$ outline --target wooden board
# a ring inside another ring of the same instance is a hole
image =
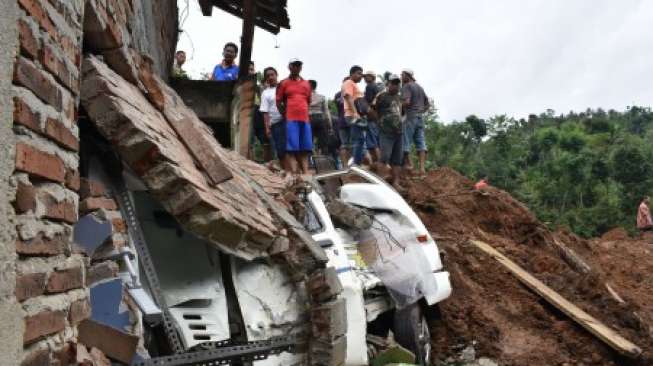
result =
[[[572,303],[567,300],[558,293],[534,277],[488,244],[480,241],[472,240],[470,242],[478,248],[495,259],[513,274],[517,279],[550,303],[575,321],[580,325],[602,341],[618,352],[629,357],[634,358],[640,355],[642,351],[639,347],[621,336],[613,330]]]

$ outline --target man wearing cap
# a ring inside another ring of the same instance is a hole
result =
[[[404,140],[403,144],[404,154],[404,163],[406,167],[412,169],[412,165],[409,154],[411,146],[414,144],[418,155],[419,167],[419,177],[425,177],[426,144],[425,143],[423,113],[429,108],[429,101],[422,87],[415,81],[414,72],[408,68],[402,71],[401,78],[403,85],[401,93],[403,106],[406,118],[403,129],[403,134]]]
[[[223,81],[228,81],[237,80],[239,72],[239,67],[235,62],[238,52],[238,46],[231,42],[229,42],[224,45],[223,50],[223,59],[221,63],[215,66],[211,76],[210,80]]]
[[[387,164],[391,166],[392,178],[392,184],[395,189],[400,190],[400,178],[401,168],[403,164],[403,151],[402,120],[401,112],[402,108],[402,101],[399,92],[401,79],[395,74],[388,76],[387,90],[380,92],[373,100],[372,105],[378,117],[379,135],[380,150],[381,152],[380,160],[382,164]]]
[[[278,109],[285,118],[286,122],[286,149],[285,158],[286,162],[285,166],[286,170],[294,174],[298,172],[298,167],[301,174],[309,174],[308,165],[308,158],[313,149],[311,127],[309,119],[309,107],[311,100],[311,88],[308,81],[304,80],[300,75],[303,63],[298,59],[294,58],[289,61],[289,66],[290,75],[279,84],[276,91],[276,101]]]
[[[342,146],[341,153],[343,164],[347,164],[349,158],[350,150],[354,158],[354,164],[360,165],[363,159],[367,125],[366,119],[362,118],[355,103],[359,100],[363,100],[363,94],[358,88],[356,84],[362,80],[363,76],[363,70],[359,65],[355,65],[350,68],[349,79],[345,80],[342,85],[341,90],[344,106],[344,112],[347,128],[340,130]]]
[[[379,161],[379,129],[375,114],[368,114],[367,118],[368,122],[368,126],[366,136],[366,147],[370,155],[373,164]],[[366,85],[364,97],[368,104],[371,105],[377,94],[384,90],[384,84],[376,82],[376,75],[374,71],[368,70],[363,75]]]

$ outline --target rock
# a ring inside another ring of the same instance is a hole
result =
[[[476,355],[474,347],[470,345],[471,346],[468,346],[461,352],[460,359],[463,362],[472,362],[476,359]]]
[[[476,363],[479,366],[498,366],[498,363],[488,358],[481,358],[477,360]]]

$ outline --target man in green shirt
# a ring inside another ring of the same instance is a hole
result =
[[[390,75],[386,91],[379,93],[375,98],[372,105],[377,116],[379,130],[380,160],[382,164],[390,164],[392,173],[392,186],[398,190],[402,188],[399,186],[401,169],[403,164],[403,153],[402,116],[401,117],[402,101],[399,93],[401,81],[398,75]]]

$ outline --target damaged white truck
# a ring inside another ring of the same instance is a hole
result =
[[[256,365],[305,365],[305,355],[296,338],[306,324],[306,292],[293,281],[281,266],[265,260],[244,261],[220,252],[182,229],[148,193],[135,177],[127,177],[120,203],[137,222],[132,222],[134,241],[142,246],[137,259],[125,254],[125,269],[132,273],[124,277],[130,293],[142,311],[145,340],[144,349],[134,363],[167,365],[186,364],[210,364],[252,362]],[[346,319],[340,319],[346,327],[346,341],[343,345],[345,365],[367,365],[378,346],[371,338],[384,339],[391,331],[395,341],[415,354],[417,364],[430,365],[430,337],[426,313],[438,313],[432,308],[451,294],[449,275],[443,268],[437,246],[420,220],[401,196],[380,178],[360,168],[352,167],[343,171],[334,171],[316,176],[312,182],[306,182],[297,192],[300,214],[299,220],[328,256],[328,267],[336,273],[343,291],[339,295],[346,310]],[[176,334],[184,354],[168,356],[171,332]],[[162,310],[157,304],[166,303],[170,319],[163,319]]]

